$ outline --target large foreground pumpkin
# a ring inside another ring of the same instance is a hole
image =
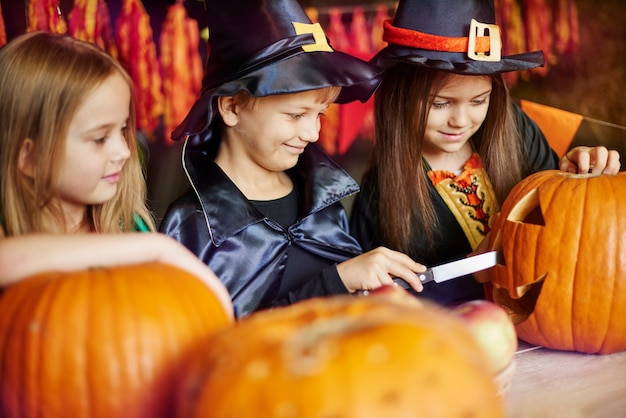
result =
[[[173,267],[154,263],[114,268],[100,268],[73,273],[46,273],[18,282],[5,290],[0,298],[0,417],[74,417],[107,418],[116,417],[171,417],[174,391],[173,377],[180,359],[216,330],[233,322],[211,290],[193,276]]]
[[[579,175],[556,171],[547,171],[535,174],[520,182],[512,191],[504,203],[490,235],[490,247],[499,251],[500,261],[491,271],[494,301],[508,308],[512,315],[518,336],[527,342],[555,349],[591,353],[610,353],[626,350],[626,188],[626,172],[615,175]]]
[[[359,298],[342,296],[304,301],[288,307],[257,313],[243,319],[234,326],[222,330],[212,337],[206,348],[192,356],[183,371],[178,417],[286,418],[477,417],[503,417],[503,411],[485,354],[458,317],[430,305],[419,306],[416,299],[403,293],[404,297],[375,295]]]

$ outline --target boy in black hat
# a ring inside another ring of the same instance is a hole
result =
[[[192,188],[169,206],[159,230],[181,242],[207,263],[229,290],[238,316],[243,316],[264,308],[291,303],[306,298],[374,288],[391,281],[392,276],[403,278],[419,291],[422,287],[415,273],[425,269],[403,254],[380,247],[362,256],[360,246],[348,232],[346,215],[340,200],[358,191],[358,184],[314,144],[318,139],[321,117],[328,106],[336,100],[341,103],[368,99],[376,88],[378,68],[349,55],[332,50],[319,24],[313,24],[295,0],[274,0],[270,2],[213,0],[205,3],[208,19],[210,52],[206,68],[202,95],[183,122],[172,134],[174,140],[185,139],[183,163]]]
[[[554,169],[577,172],[616,173],[620,167],[618,152],[603,148],[579,147],[568,152],[560,161],[537,126],[512,101],[501,73],[543,66],[543,53],[538,51],[511,56],[501,56],[500,29],[496,24],[493,0],[400,0],[393,22],[385,22],[383,39],[389,43],[372,61],[386,69],[375,99],[375,138],[370,165],[365,175],[361,193],[355,200],[351,221],[351,230],[365,250],[381,245],[403,252],[425,265],[436,265],[462,258],[473,252],[481,252],[479,246],[489,231],[492,220],[511,188],[527,175],[541,170]],[[468,300],[484,298],[483,285],[470,276],[441,283],[428,282],[420,294],[447,306]]]

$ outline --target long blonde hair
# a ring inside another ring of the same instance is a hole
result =
[[[47,233],[66,229],[63,213],[54,203],[59,194],[56,188],[63,163],[64,149],[70,123],[84,100],[112,74],[120,73],[133,92],[133,84],[127,73],[117,61],[95,45],[66,36],[40,32],[31,32],[15,38],[0,50],[0,218],[6,237],[31,233]],[[145,203],[146,195],[145,175],[137,139],[134,107],[136,102],[131,98],[128,126],[125,136],[131,155],[124,167],[116,194],[108,203],[88,206],[88,226],[96,232],[125,232],[133,229],[135,216],[142,218],[153,231],[154,221]],[[18,166],[19,153],[26,138],[34,142],[33,160],[36,171],[32,178],[23,174]]]
[[[381,233],[382,244],[416,257],[411,248],[411,233],[417,231],[432,243],[437,224],[437,216],[431,201],[427,175],[422,165],[422,147],[431,99],[445,84],[451,74],[410,64],[399,64],[387,71],[375,97],[375,140],[365,178],[372,185],[376,228]],[[514,185],[522,178],[523,163],[519,137],[512,112],[508,90],[501,75],[490,76],[493,88],[486,118],[478,132],[472,137],[473,145],[483,161],[500,204]]]

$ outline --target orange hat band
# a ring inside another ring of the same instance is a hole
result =
[[[435,51],[452,52],[468,52],[470,37],[447,37],[429,34],[407,29],[396,27],[391,24],[391,20],[385,20],[384,27],[383,40],[389,43],[397,45]],[[475,52],[489,52],[491,42],[489,36],[480,36],[476,38],[476,43]]]

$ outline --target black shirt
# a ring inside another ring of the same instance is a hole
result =
[[[285,304],[294,302],[292,297],[290,297],[290,293],[302,287],[308,282],[312,281],[311,272],[318,272],[318,276],[325,274],[338,275],[334,266],[329,264],[327,260],[301,248],[297,245],[291,245],[286,253],[288,258],[283,276],[286,279],[281,282],[278,291],[276,301],[284,300]],[[286,230],[298,220],[298,215],[301,204],[296,188],[294,188],[291,193],[282,198],[265,201],[250,201],[254,206],[268,218],[277,223]],[[282,305],[283,303],[272,301],[267,302],[272,305]],[[332,269],[327,269],[331,265]],[[323,272],[326,269],[329,271]]]

